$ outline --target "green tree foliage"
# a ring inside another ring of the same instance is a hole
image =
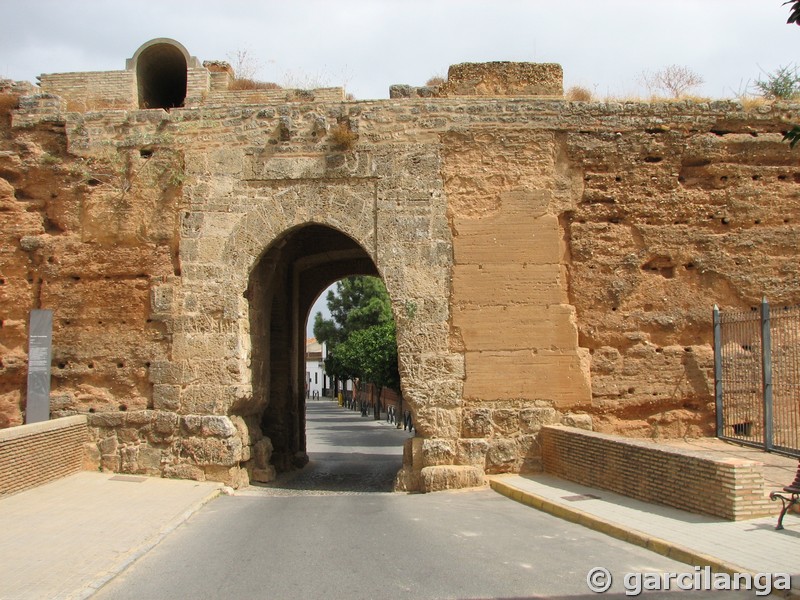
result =
[[[377,277],[355,276],[344,279],[337,283],[337,289],[328,293],[327,302],[332,319],[323,319],[319,312],[315,317],[313,332],[318,341],[326,343],[329,350],[325,365],[327,373],[340,379],[351,379],[356,377],[380,387],[399,388],[399,375],[397,371],[397,355],[395,325],[392,315],[390,299],[382,281]]]
[[[779,100],[792,100],[800,97],[800,73],[797,66],[789,65],[779,67],[774,71],[769,73],[765,73],[765,77],[757,80],[754,85],[759,94],[768,99]]]
[[[339,281],[335,292],[329,291],[326,299],[331,315],[331,319],[323,319],[320,313],[316,314],[313,332],[318,341],[327,343],[329,348],[345,341],[352,332],[383,323],[392,319],[390,299],[382,282],[378,277],[354,276]]]
[[[400,380],[397,363],[396,331],[394,321],[389,321],[384,323],[361,330],[354,331],[345,342],[336,347],[336,356],[344,370],[365,381],[370,382],[380,389],[386,387],[398,390],[400,386]]]

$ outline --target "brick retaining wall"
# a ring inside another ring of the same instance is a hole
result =
[[[542,428],[540,438],[544,471],[584,485],[610,490],[640,500],[671,506],[692,512],[722,517],[731,520],[741,520],[772,513],[765,489],[761,463],[737,458],[722,459],[702,453],[658,445],[649,441],[625,438],[561,426],[547,426]]]
[[[11,494],[58,479],[82,470],[84,451],[84,444],[88,439],[87,417],[82,415],[55,419],[49,421],[0,430],[0,497]]]

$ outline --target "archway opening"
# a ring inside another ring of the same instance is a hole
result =
[[[145,109],[159,108],[168,109],[183,106],[186,98],[187,90],[187,61],[182,51],[174,45],[169,43],[159,43],[148,47],[140,53],[136,62],[136,67],[139,107]]]
[[[379,276],[376,266],[366,251],[353,239],[333,228],[316,224],[307,224],[288,231],[270,245],[252,269],[246,294],[249,305],[250,343],[250,367],[252,379],[252,400],[240,408],[251,430],[255,427],[269,440],[269,466],[257,462],[265,457],[253,456],[247,465],[252,481],[268,482],[271,476],[299,468],[308,463],[307,406],[310,400],[306,359],[307,319],[315,300],[334,282],[353,275]],[[344,414],[337,401],[332,399],[315,405],[316,413],[331,411],[333,406]]]

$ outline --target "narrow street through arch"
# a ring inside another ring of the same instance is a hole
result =
[[[363,418],[360,412],[340,407],[335,400],[324,398],[320,400],[309,400],[306,404],[306,436],[309,461],[302,469],[281,473],[275,482],[252,487],[259,490],[268,490],[278,495],[301,493],[309,494],[391,492],[395,476],[401,467],[403,447],[403,442],[413,434],[387,422],[384,417],[380,420],[373,420],[372,414]]]

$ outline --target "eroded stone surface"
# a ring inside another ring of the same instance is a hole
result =
[[[763,105],[752,111],[730,102],[572,103],[553,98],[459,97],[340,103],[324,95],[229,95],[218,81],[212,94],[171,110],[80,110],[75,96],[27,95],[13,119],[0,113],[0,427],[21,423],[25,407],[26,323],[30,308],[55,309],[52,414],[91,413],[89,462],[109,469],[246,485],[247,479],[265,481],[304,461],[302,376],[292,376],[304,314],[328,278],[366,272],[382,275],[393,302],[404,397],[419,437],[408,442],[398,488],[430,490],[480,484],[483,474],[539,469],[538,429],[554,422],[642,437],[704,435],[713,429],[711,305],[744,309],[766,295],[777,305],[800,302],[798,159],[780,138],[788,119],[798,119],[797,107]],[[329,137],[340,126],[354,134],[351,148]]]

